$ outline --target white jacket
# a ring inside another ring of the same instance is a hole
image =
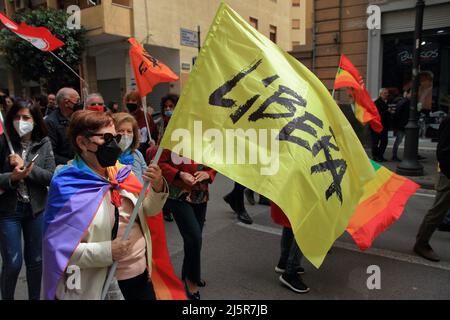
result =
[[[73,255],[70,260],[66,271],[59,281],[55,297],[59,300],[99,300],[108,274],[109,268],[113,263],[111,248],[111,234],[114,222],[114,207],[111,203],[111,199],[110,192],[107,192],[94,219],[88,229],[84,237],[75,250]],[[147,250],[147,260],[149,268],[151,268],[152,247],[151,242],[150,232],[146,223],[145,215],[153,216],[157,214],[161,211],[168,196],[168,189],[166,181],[165,184],[165,189],[162,193],[150,192],[143,202],[143,204],[139,211],[139,219],[142,231],[146,240]],[[137,201],[136,196],[124,190],[120,190],[121,196],[129,198],[135,205]]]

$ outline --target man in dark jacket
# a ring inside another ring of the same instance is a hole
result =
[[[75,154],[72,148],[72,145],[67,135],[67,130],[69,125],[69,121],[74,111],[80,104],[80,96],[73,88],[61,88],[56,95],[56,101],[58,105],[58,108],[48,116],[45,120],[48,130],[48,135],[52,144],[56,165],[67,164],[67,162],[73,158]]]
[[[434,203],[423,220],[416,237],[416,243],[413,250],[419,255],[431,261],[438,261],[441,259],[433,250],[429,244],[429,241],[436,228],[441,224],[450,208],[450,116],[448,116],[441,124],[439,128],[439,141],[437,147],[437,158],[440,172],[436,187],[436,191],[437,191]]]
[[[405,93],[404,97],[398,102],[395,108],[395,112],[394,112],[392,125],[396,139],[393,146],[392,157],[392,161],[401,161],[397,155],[399,146],[402,142],[405,135],[405,128],[408,122],[409,117],[409,113],[411,93],[411,89],[408,89]]]
[[[389,93],[387,89],[381,88],[379,94],[379,98],[374,102],[377,108],[380,115],[382,126],[383,124],[383,129],[379,134],[372,129],[371,128],[372,146],[372,156],[373,160],[380,162],[387,161],[384,157],[384,153],[386,149],[388,142],[388,134],[390,117],[388,102]]]

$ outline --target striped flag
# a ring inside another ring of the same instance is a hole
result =
[[[43,27],[36,27],[30,26],[23,22],[18,25],[8,17],[0,12],[0,20],[4,26],[21,38],[27,41],[31,44],[37,48],[42,51],[53,51],[66,44],[60,40],[53,35],[51,33],[47,28]]]
[[[363,124],[369,123],[374,131],[381,132],[383,128],[379,114],[377,109],[365,87],[364,82],[358,71],[346,56],[342,54],[340,61],[334,84],[334,89],[345,88],[349,89],[349,92],[354,100],[355,116],[360,123]]]
[[[361,250],[365,250],[370,247],[375,238],[389,227],[393,223],[399,219],[403,212],[406,203],[419,187],[419,185],[408,179],[392,172],[386,168],[371,160],[371,162],[376,172],[376,177],[368,182],[364,188],[364,193],[354,213],[346,230],[352,237]]]
[[[147,216],[146,219],[150,230],[152,245],[152,272],[151,277],[155,293],[158,300],[187,300],[187,298],[184,287],[180,279],[176,276],[172,265],[167,247],[167,244],[165,232],[165,227],[163,219],[163,214],[161,213],[155,216]]]

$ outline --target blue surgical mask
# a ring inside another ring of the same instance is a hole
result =
[[[171,117],[173,115],[173,111],[164,111],[164,115],[167,117]]]

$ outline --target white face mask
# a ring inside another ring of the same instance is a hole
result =
[[[15,120],[17,121],[13,121],[13,125],[20,137],[22,137],[27,134],[31,132],[33,132],[32,131],[34,127],[34,123],[20,120]]]
[[[123,135],[122,136],[120,141],[118,144],[122,151],[123,152],[125,152],[131,145],[133,141],[133,135],[129,135],[125,134]]]

